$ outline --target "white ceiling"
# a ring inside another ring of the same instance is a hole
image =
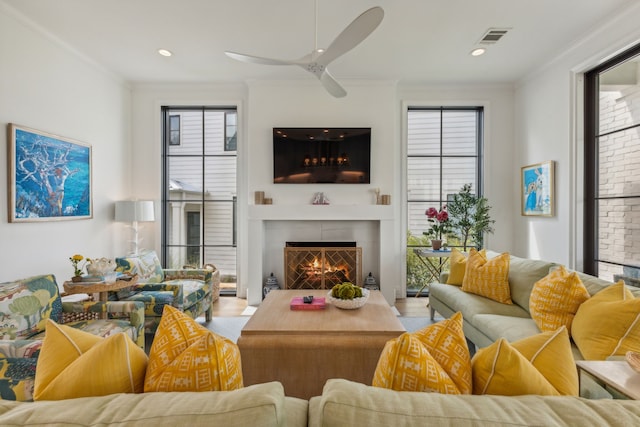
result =
[[[314,47],[314,0],[0,0],[10,10],[83,55],[130,82],[213,82],[258,79],[311,79],[315,78],[298,67],[257,65],[237,62],[223,55],[225,50],[281,59],[296,59],[311,52]],[[507,83],[517,81],[556,56],[587,35],[594,26],[619,14],[638,0],[318,0],[318,47],[325,47],[357,16],[370,7],[381,6],[386,13],[381,25],[362,43],[332,63],[329,68],[336,79],[375,79],[435,83]],[[479,58],[468,55],[488,28],[512,28],[507,35]],[[167,48],[175,54],[170,58],[160,57],[157,48]]]

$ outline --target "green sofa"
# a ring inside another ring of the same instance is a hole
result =
[[[461,312],[464,320],[463,328],[466,338],[479,348],[489,346],[500,338],[505,338],[510,342],[517,341],[541,332],[532,318],[529,309],[529,300],[534,284],[549,273],[551,269],[557,267],[557,263],[522,258],[511,255],[509,269],[509,284],[513,305],[503,304],[481,296],[462,291],[461,286],[447,285],[447,273],[443,273],[440,278],[440,283],[431,283],[429,290],[429,303],[432,320],[436,311],[446,318],[457,312]],[[578,275],[591,296],[613,283],[579,272]],[[580,392],[586,396],[603,397],[601,388],[589,386]],[[572,343],[572,351],[576,361],[584,359],[576,345]],[[630,288],[635,297],[640,297],[640,288]],[[500,254],[487,250],[487,258],[492,258]]]
[[[0,426],[138,426],[142,427],[183,426],[224,426],[228,427],[267,426],[309,427],[356,426],[378,427],[395,426],[456,426],[492,426],[640,426],[640,404],[636,401],[624,401],[607,399],[589,400],[573,397],[557,397],[525,396],[517,397],[464,395],[457,396],[432,393],[400,392],[368,386],[345,380],[335,379],[327,381],[321,396],[312,397],[309,401],[285,396],[282,384],[275,382],[253,385],[235,391],[217,392],[162,392],[138,394],[116,394],[107,396],[53,401],[28,402],[0,401]]]

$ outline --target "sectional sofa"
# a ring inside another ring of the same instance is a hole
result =
[[[341,379],[328,380],[321,396],[312,397],[309,401],[285,396],[283,386],[277,382],[264,383],[226,392],[164,392],[137,394],[115,394],[106,396],[53,401],[23,402],[0,400],[0,425],[5,426],[98,426],[118,425],[159,427],[221,425],[228,427],[265,426],[327,426],[578,426],[640,426],[640,405],[637,401],[601,400],[589,400],[573,397],[557,397],[523,396],[519,397],[460,395],[445,395],[433,393],[399,392],[365,385]]]
[[[550,273],[558,264],[540,260],[526,259],[511,255],[509,263],[509,274],[508,278],[512,304],[504,304],[472,293],[464,292],[461,287],[447,284],[448,274],[444,272],[440,278],[440,283],[431,283],[429,293],[429,303],[432,320],[436,311],[446,318],[457,312],[461,312],[464,320],[463,329],[466,338],[478,348],[489,346],[500,338],[505,338],[511,343],[540,333],[538,326],[531,316],[529,304],[531,294],[535,283]],[[578,272],[578,276],[591,296],[613,284],[593,276]],[[608,397],[607,393],[602,394],[602,390],[587,381],[580,395],[592,397]],[[586,359],[572,341],[572,352],[576,360]],[[634,297],[640,297],[640,288],[628,287]],[[499,255],[497,252],[487,251],[487,258],[491,259]]]

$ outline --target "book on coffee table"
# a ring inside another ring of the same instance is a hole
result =
[[[290,308],[292,310],[320,310],[326,308],[326,301],[324,297],[315,297],[311,303],[304,303],[303,297],[294,297],[291,299]]]

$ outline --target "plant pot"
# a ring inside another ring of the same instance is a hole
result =
[[[82,276],[73,276],[72,278],[72,282],[78,282],[82,281]]]
[[[432,239],[431,242],[433,251],[434,250],[440,250],[442,246],[442,240],[438,239]]]

